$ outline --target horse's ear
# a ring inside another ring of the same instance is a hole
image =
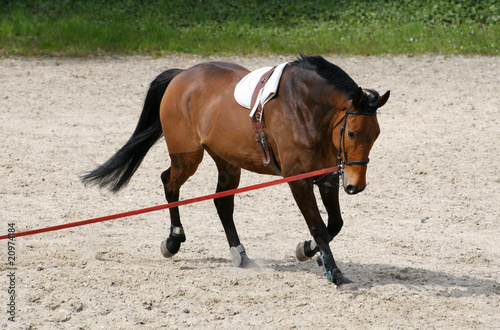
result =
[[[378,107],[380,108],[381,107],[386,103],[390,96],[390,91],[387,91],[380,99]]]
[[[356,108],[361,105],[363,101],[365,96],[363,91],[361,87],[359,87],[356,92],[353,98],[352,105],[355,109]]]

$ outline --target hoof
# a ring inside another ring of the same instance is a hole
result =
[[[351,291],[357,291],[358,289],[358,287],[353,283],[348,283],[344,284],[337,286],[337,290],[340,292]]]
[[[331,282],[335,284],[337,286],[337,290],[341,292],[348,291],[357,291],[358,289],[356,285],[350,280],[342,274],[342,273],[339,269],[336,269],[326,272],[327,279]]]
[[[186,237],[183,230],[182,226],[175,227],[171,225],[170,230],[170,234],[166,241],[162,241],[160,247],[162,255],[166,258],[170,258],[176,254],[179,250],[182,243],[186,241]]]
[[[230,250],[232,265],[236,267],[247,268],[255,267],[257,265],[250,259],[249,259],[242,244],[241,244],[236,247],[231,247]]]
[[[175,255],[171,253],[168,249],[166,243],[166,241],[162,241],[160,247],[161,252],[164,257],[166,258],[170,258]]]
[[[310,257],[306,256],[305,253],[305,246],[306,242],[305,241],[298,244],[296,250],[296,257],[300,262],[306,261],[310,259]]]
[[[169,238],[165,239],[167,240],[161,242],[160,248],[162,255],[166,258],[170,258],[172,257],[179,251],[180,247],[180,243],[178,243],[174,241]]]
[[[232,265],[236,267],[241,267],[243,263],[243,261],[246,256],[245,250],[243,246],[241,244],[236,247],[231,247],[230,250],[231,257],[232,261]]]
[[[317,261],[319,266],[323,267],[327,280],[332,283],[336,285],[338,291],[354,291],[358,290],[357,286],[349,279],[343,275],[339,268],[332,268],[331,262],[328,262],[328,258],[325,258],[325,256],[322,252],[320,257]],[[331,261],[334,259],[330,256]]]
[[[298,244],[296,250],[296,258],[300,261],[306,261],[312,258],[317,252],[316,250],[317,246],[314,240],[310,241],[305,241]]]

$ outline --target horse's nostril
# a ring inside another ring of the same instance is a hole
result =
[[[357,187],[353,185],[348,185],[345,189],[346,193],[351,194],[349,195],[356,194],[358,192],[357,189]]]

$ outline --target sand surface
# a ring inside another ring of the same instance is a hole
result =
[[[169,233],[168,211],[164,211],[15,239],[16,323],[8,321],[8,241],[0,241],[0,324],[2,328],[43,329],[180,329],[189,327],[202,329],[397,328],[500,328],[500,57],[383,56],[379,57],[331,57],[327,58],[341,67],[361,86],[384,92],[391,89],[391,98],[378,114],[382,132],[370,155],[367,190],[353,197],[342,192],[341,203],[345,226],[331,245],[341,270],[359,286],[359,291],[339,293],[326,279],[315,261],[299,262],[295,259],[295,246],[310,235],[286,184],[236,196],[236,224],[248,254],[260,265],[259,269],[240,269],[232,267],[226,239],[212,201],[182,207],[181,213],[188,240],[173,259],[163,259],[158,246]],[[186,68],[212,58],[181,55],[155,59],[138,57],[91,59],[0,58],[0,233],[7,233],[9,222],[19,231],[61,224],[165,203],[159,174],[170,165],[165,144],[161,141],[152,149],[128,187],[117,194],[81,185],[78,176],[106,160],[126,141],[136,125],[148,85],[157,74],[170,67]],[[181,197],[185,199],[215,192],[216,168],[208,155],[195,175],[184,186]],[[254,69],[295,59],[291,57],[276,56],[265,58],[222,58]],[[243,172],[241,186],[267,181],[274,178]]]

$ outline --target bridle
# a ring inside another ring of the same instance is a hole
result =
[[[346,112],[339,122],[335,124],[332,131],[341,123],[342,123],[340,130],[340,138],[338,150],[338,165],[340,166],[342,172],[345,165],[365,165],[369,163],[369,158],[362,160],[357,160],[349,161],[347,158],[347,154],[345,150],[345,131],[348,115],[361,115],[372,116],[376,115],[375,113],[363,112],[354,112],[350,110],[352,106],[352,101]],[[342,154],[343,153],[344,158],[342,161]]]
[[[334,172],[329,174],[314,183],[320,186],[334,186],[330,183],[328,181],[334,178],[341,176],[343,183],[344,177],[344,169],[345,165],[365,165],[369,163],[369,158],[362,160],[348,160],[345,145],[345,134],[346,126],[348,115],[359,115],[374,116],[377,114],[374,112],[360,112],[350,111],[352,107],[352,101],[346,111],[344,115],[333,127],[332,132],[338,126],[342,123],[340,130],[340,139],[338,149],[337,163],[339,168],[339,172]],[[344,157],[342,158],[342,153]],[[338,186],[337,184],[334,185]]]

